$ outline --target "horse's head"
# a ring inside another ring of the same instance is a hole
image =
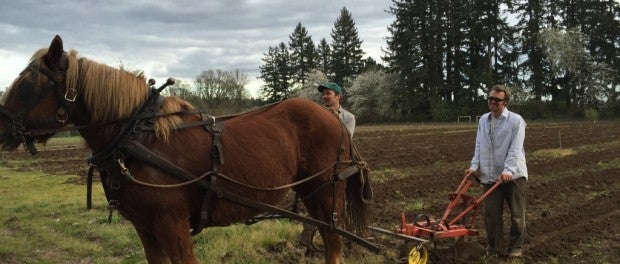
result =
[[[62,40],[59,36],[55,36],[49,48],[40,50],[33,55],[29,64],[20,74],[3,94],[0,104],[0,144],[3,150],[15,150],[22,142],[31,154],[35,155],[34,141],[44,142],[51,137],[51,133],[43,135],[32,133],[42,129],[53,129],[65,126],[70,117],[70,113],[77,95],[74,80],[69,81],[70,85],[67,84],[67,74],[70,64],[70,59],[68,54],[64,52]]]

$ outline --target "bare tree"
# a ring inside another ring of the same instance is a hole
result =
[[[206,102],[206,105],[210,108],[218,108],[224,101],[239,100],[244,99],[249,97],[249,92],[244,88],[248,81],[247,75],[237,70],[232,72],[219,70],[208,70],[202,72],[196,79],[195,83],[196,87],[196,91],[199,97]]]

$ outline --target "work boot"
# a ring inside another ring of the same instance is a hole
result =
[[[522,249],[518,248],[514,248],[509,251],[509,257],[512,258],[521,258],[523,255]]]
[[[493,248],[487,247],[486,250],[486,255],[492,257],[499,258],[501,255],[499,250]]]

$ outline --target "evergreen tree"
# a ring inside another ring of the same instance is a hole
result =
[[[265,82],[260,91],[263,98],[268,102],[276,102],[288,98],[291,91],[292,82],[292,71],[290,54],[286,45],[282,42],[276,47],[269,47],[268,52],[264,55],[263,59],[264,64],[260,66],[261,73],[259,77]]]
[[[309,72],[316,67],[316,60],[317,56],[314,43],[308,33],[307,29],[300,23],[298,23],[290,37],[289,47],[290,51],[292,74],[292,79],[294,84],[303,85]]]
[[[500,39],[494,43],[495,72],[497,79],[497,83],[506,84],[514,88],[520,87],[521,85],[519,77],[519,58],[521,54],[521,48],[518,36],[518,30],[514,27],[508,25],[504,18],[504,22],[500,25],[497,37]]]
[[[316,50],[317,50],[317,65],[319,70],[328,76],[330,76],[333,74],[330,72],[331,66],[331,49],[324,37],[319,43]]]
[[[443,17],[441,11],[442,2],[428,1],[421,0],[417,1],[397,0],[393,1],[395,6],[388,11],[396,16],[396,20],[387,28],[391,35],[387,39],[387,50],[383,58],[388,64],[391,71],[399,75],[401,82],[398,89],[395,93],[403,95],[397,105],[403,109],[406,116],[410,115],[414,119],[430,119],[431,101],[438,97],[444,85],[443,74],[443,56],[445,37],[443,26]]]
[[[522,41],[522,53],[527,58],[519,65],[522,76],[527,76],[525,81],[525,86],[531,87],[531,91],[536,101],[541,101],[544,96],[551,95],[553,100],[559,100],[558,91],[554,89],[554,81],[549,78],[551,76],[549,63],[546,59],[542,50],[537,43],[537,38],[542,28],[546,27],[545,20],[546,8],[548,0],[529,0],[516,6],[516,10],[521,18],[517,25],[521,33]]]
[[[605,64],[616,73],[611,84],[605,92],[612,101],[617,97],[617,93],[616,89],[620,87],[620,2],[616,1],[588,0],[584,6],[586,15],[584,17],[582,33],[585,33],[589,41],[588,46],[588,50],[594,61]]]
[[[518,60],[520,53],[518,49],[517,36],[517,29],[509,25],[504,14],[510,11],[507,9],[501,9],[501,2],[496,2],[481,0],[479,4],[474,7],[481,15],[480,19],[482,22],[479,33],[478,39],[480,39],[485,46],[480,51],[485,61],[480,68],[481,71],[479,80],[487,89],[499,83],[508,85],[515,88],[519,83],[517,78]],[[512,2],[509,0],[505,1],[508,7]]]
[[[400,83],[394,87],[393,94],[397,94],[402,95],[396,100],[395,105],[398,109],[402,109],[401,114],[407,118],[416,113],[417,104],[415,100],[421,96],[417,91],[420,83],[417,72],[422,62],[421,58],[422,54],[419,43],[422,35],[420,31],[422,21],[417,13],[425,8],[419,5],[417,1],[393,0],[394,5],[389,8],[388,12],[394,15],[396,19],[388,28],[390,35],[386,38],[387,45],[383,59],[388,64],[389,70],[399,77]]]
[[[361,73],[363,66],[362,58],[364,54],[361,48],[362,41],[359,39],[357,29],[350,13],[345,7],[343,7],[339,16],[335,22],[334,27],[331,32],[332,45],[330,72],[334,74],[332,81],[344,86],[345,80],[349,78],[353,79],[359,74]]]
[[[363,67],[362,72],[370,71],[381,70],[385,69],[385,67],[377,62],[376,60],[371,57],[367,57],[367,58],[363,60]]]
[[[468,28],[468,21],[470,16],[467,10],[473,6],[466,1],[454,0],[448,0],[446,7],[446,20],[445,24],[446,36],[445,59],[445,66],[446,78],[444,90],[440,91],[440,96],[448,101],[452,101],[452,97],[463,109],[469,109],[462,112],[475,115],[475,111],[472,104],[475,93],[469,93],[466,84],[467,77],[465,74],[467,67],[467,54],[465,51],[467,41],[464,29]]]
[[[620,2],[612,0],[607,0],[606,11],[603,20],[610,22],[602,22],[602,25],[606,25],[604,31],[606,42],[610,45],[603,45],[604,47],[605,60],[615,72],[613,81],[609,90],[609,102],[615,102],[620,103]]]

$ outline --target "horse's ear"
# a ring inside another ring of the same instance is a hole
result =
[[[57,68],[60,62],[61,57],[64,52],[63,48],[63,44],[62,40],[60,36],[56,35],[52,41],[48,50],[48,52],[45,56],[45,63],[46,63],[48,67],[53,69]]]

